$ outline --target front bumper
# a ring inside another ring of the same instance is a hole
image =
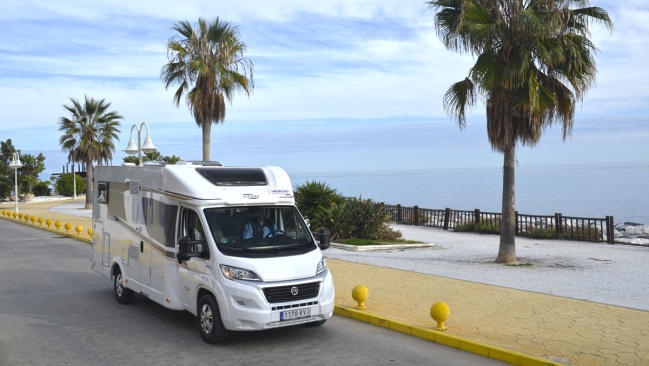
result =
[[[324,273],[314,277],[291,281],[268,283],[262,283],[246,281],[238,281],[226,280],[223,284],[225,298],[219,303],[222,321],[226,329],[246,331],[251,330],[260,330],[294,325],[329,319],[333,315],[335,295],[333,281],[330,273],[327,269]],[[321,281],[318,297],[295,301],[276,303],[269,303],[263,293],[263,287],[293,285],[316,281]],[[288,310],[310,308],[310,317],[286,320],[280,320],[280,312]]]

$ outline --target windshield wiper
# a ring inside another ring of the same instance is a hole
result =
[[[307,247],[303,244],[297,243],[293,244],[274,245],[264,246],[246,248],[252,251],[260,250],[272,250],[285,249],[283,248],[289,249],[301,247]]]

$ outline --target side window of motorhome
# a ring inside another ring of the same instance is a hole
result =
[[[196,212],[186,208],[181,211],[181,227],[179,231],[179,239],[186,237],[192,242],[195,242],[196,248],[195,250],[202,253],[201,258],[209,258],[209,251],[203,228],[199,218]]]
[[[108,203],[108,213],[112,219],[112,217],[117,217],[126,222],[126,218],[124,202],[124,196],[125,192],[129,190],[128,184],[122,183],[112,182],[108,187],[110,200],[109,198]]]
[[[142,197],[142,203],[143,213],[146,229],[150,237],[157,241],[159,243],[167,247],[173,248],[175,245],[174,237],[175,233],[176,221],[178,207],[175,205],[166,204],[156,199],[146,197]]]
[[[109,200],[109,183],[107,182],[99,182],[98,185],[97,193],[98,203],[103,204],[107,204]]]

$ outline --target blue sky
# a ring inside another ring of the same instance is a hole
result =
[[[85,95],[106,99],[124,118],[118,150],[125,148],[131,124],[145,120],[152,126],[152,137],[161,152],[195,160],[201,157],[201,134],[186,106],[172,104],[172,89],[166,92],[159,78],[160,69],[167,59],[165,43],[173,34],[170,28],[176,21],[218,17],[238,24],[255,66],[255,89],[252,97],[238,96],[228,108],[225,123],[212,129],[212,158],[230,165],[279,165],[294,173],[497,167],[503,163],[500,155],[491,151],[486,135],[483,105],[473,108],[467,128],[461,131],[442,109],[442,95],[451,83],[462,79],[473,62],[472,57],[445,50],[433,30],[433,14],[422,1],[366,0],[336,0],[312,2],[294,0],[266,1],[121,2],[109,1],[9,1],[0,15],[0,139],[12,138],[16,146],[26,152],[46,152],[49,172],[60,170],[63,158],[59,152],[57,124],[70,97],[81,98]],[[597,58],[599,72],[597,82],[576,111],[574,135],[564,143],[557,128],[548,131],[537,147],[519,149],[518,161],[521,168],[562,165],[573,166],[596,164],[649,164],[649,44],[649,4],[644,0],[591,2],[608,9],[615,26],[614,34],[594,25],[593,38],[600,51]]]

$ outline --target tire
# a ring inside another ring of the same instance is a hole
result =
[[[324,319],[318,321],[306,323],[303,325],[306,327],[319,327],[325,324],[327,320],[328,319]]]
[[[125,305],[130,303],[133,299],[134,295],[133,291],[123,286],[123,278],[120,270],[118,268],[113,276],[114,292],[115,298],[119,304]]]
[[[228,337],[228,332],[223,325],[220,315],[218,305],[213,295],[209,294],[204,294],[199,298],[197,312],[197,324],[202,339],[207,343],[212,344],[224,342]]]

